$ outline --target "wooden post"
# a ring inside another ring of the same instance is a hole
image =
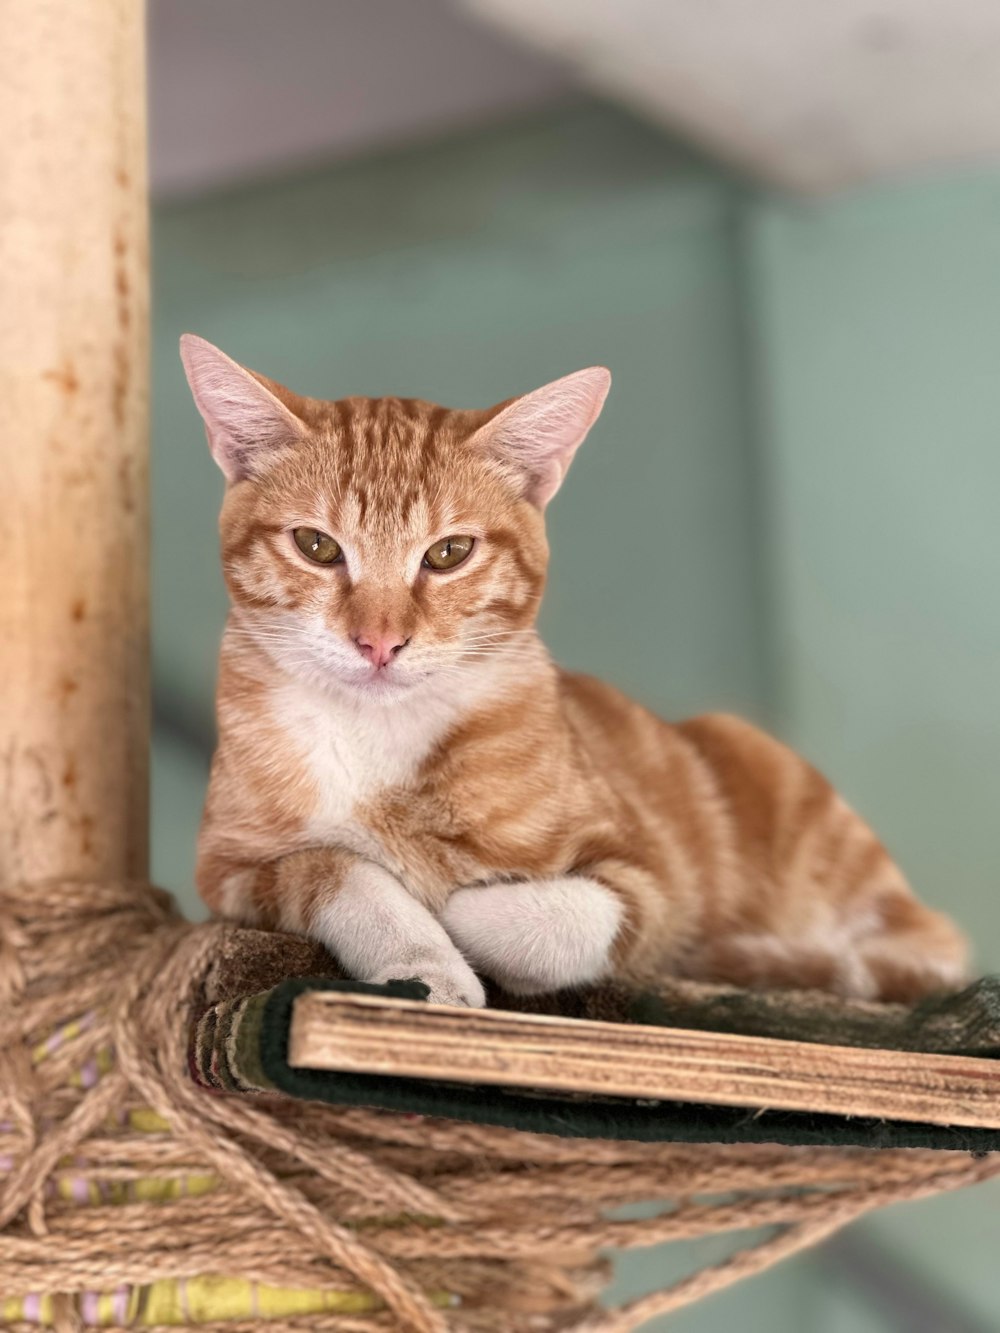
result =
[[[146,877],[148,857],[148,268],[144,46],[144,6],[140,0],[0,0],[0,428],[0,877],[8,883],[55,877]]]

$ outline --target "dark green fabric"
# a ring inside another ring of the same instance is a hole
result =
[[[265,1083],[289,1096],[337,1104],[448,1118],[570,1137],[713,1143],[769,1143],[810,1146],[852,1146],[872,1148],[934,1148],[984,1153],[1000,1150],[1000,1131],[945,1127],[860,1118],[768,1110],[592,1097],[561,1098],[524,1091],[364,1074],[335,1073],[294,1069],[287,1062],[288,1032],[294,1000],[307,990],[339,990],[423,999],[427,989],[419,982],[395,982],[385,987],[309,978],[284,981],[264,996],[252,1039]]]
[[[653,992],[633,997],[628,1009],[628,1021],[654,1025],[761,1036],[825,1044],[996,1058],[1000,1053],[1000,977],[985,977],[960,991],[929,996],[912,1006],[843,999],[823,992],[751,991],[719,986],[696,986],[665,978]]]

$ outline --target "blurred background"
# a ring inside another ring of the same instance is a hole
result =
[[[293,388],[322,397],[389,392],[481,407],[596,361],[614,370],[612,398],[550,514],[554,556],[543,630],[559,661],[609,678],[667,716],[734,708],[770,727],[820,765],[871,819],[926,899],[955,913],[974,937],[980,968],[1000,968],[1000,866],[995,843],[1000,784],[1000,8],[972,0],[756,0],[364,0],[152,0],[150,37],[154,211],[154,875],[197,914],[192,858],[212,739],[213,666],[226,603],[215,548],[220,485],[179,368],[177,335],[190,328]],[[999,1190],[982,1188],[871,1218],[827,1247],[670,1320],[679,1333],[990,1333],[1000,1327]],[[658,1286],[719,1249],[706,1242],[633,1256],[620,1272],[618,1293]]]

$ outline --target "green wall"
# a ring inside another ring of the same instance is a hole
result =
[[[1000,966],[1000,863],[992,833],[1000,802],[1000,491],[1000,174],[877,191],[819,208],[767,202],[753,209],[745,226],[757,331],[760,439],[768,483],[761,529],[775,614],[775,656],[783,729],[826,769],[874,821],[924,896],[954,911],[974,933],[982,966]]]
[[[923,897],[953,912],[973,939],[980,969],[1000,969],[1000,862],[993,834],[1000,805],[1000,379],[995,368],[1000,337],[1000,172],[869,191],[851,199],[810,206],[775,200],[753,200],[740,225],[752,322],[757,435],[764,480],[758,524],[771,602],[777,726],[826,771],[880,831]],[[955,1328],[995,1329],[1000,1289],[988,1249],[995,1230],[997,1187],[985,1187],[879,1215],[861,1226],[865,1241],[912,1269],[956,1311]]]

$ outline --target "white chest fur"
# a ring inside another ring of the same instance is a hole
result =
[[[471,691],[459,691],[440,696],[420,694],[419,699],[408,696],[391,703],[329,695],[294,681],[275,686],[270,699],[273,716],[315,784],[317,799],[306,830],[307,838],[325,842],[333,841],[365,851],[366,835],[357,823],[357,808],[384,790],[406,785],[416,780],[422,764],[462,714],[472,705]]]

